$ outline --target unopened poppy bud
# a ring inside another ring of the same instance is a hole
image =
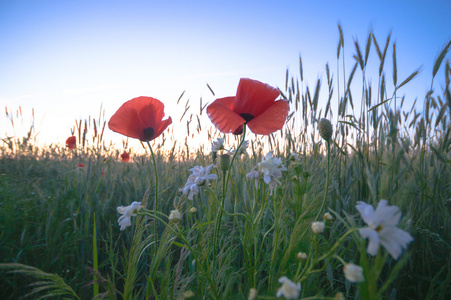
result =
[[[300,260],[304,260],[304,261],[308,259],[308,257],[306,253],[304,252],[301,252],[297,253],[297,258]]]
[[[318,127],[320,136],[325,140],[329,142],[332,136],[333,130],[331,122],[328,119],[322,118],[319,123]]]
[[[333,219],[332,215],[328,212],[324,214],[324,220],[327,221],[332,221]]]
[[[219,166],[222,171],[225,172],[229,169],[230,163],[230,155],[228,154],[222,154],[221,156],[220,154]]]
[[[189,209],[189,213],[194,214],[198,212],[196,211],[198,211],[196,207],[193,207]]]

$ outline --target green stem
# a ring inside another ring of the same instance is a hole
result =
[[[230,171],[234,161],[245,139],[246,131],[246,126],[244,123],[243,128],[243,132],[241,140],[233,156],[227,171],[223,171],[223,185],[222,196],[219,213],[216,225],[214,237],[214,250],[212,251],[215,251],[219,234],[220,227],[222,218],[222,214],[224,210],[224,206],[226,195],[229,180],[230,176]]]
[[[330,141],[326,141],[327,143],[327,169],[326,186],[323,201],[320,209],[315,219],[315,221],[318,221],[323,211],[327,198],[329,186],[329,182],[330,164]]]
[[[158,211],[158,175],[156,163],[155,156],[149,141],[147,141],[148,146],[150,150],[152,158],[154,171],[155,177],[155,201],[154,210],[157,211]],[[158,248],[158,232],[157,221],[155,218],[154,224],[155,250],[155,254]]]

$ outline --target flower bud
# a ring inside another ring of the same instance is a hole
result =
[[[332,136],[333,130],[331,122],[327,119],[323,118],[319,121],[318,130],[319,128],[319,133],[322,138],[327,141],[331,141],[330,140]]]
[[[343,294],[344,293],[338,292],[335,296],[335,300],[346,300]]]
[[[228,154],[222,154],[221,156],[220,154],[219,166],[222,171],[225,172],[229,169],[230,163],[230,155]]]
[[[324,232],[325,227],[325,223],[323,222],[313,222],[311,226],[312,230],[315,234],[320,234]]]
[[[304,261],[308,259],[308,257],[306,253],[304,252],[299,252],[298,254],[297,252],[297,257],[299,260],[303,260]]]
[[[198,211],[196,207],[193,207],[189,209],[189,213],[194,214],[198,212],[196,211]]]
[[[357,265],[351,263],[347,263],[344,267],[343,269],[345,277],[345,278],[351,282],[355,282],[356,283],[365,281],[363,274],[363,268]]]
[[[332,221],[333,219],[332,215],[328,212],[324,214],[324,220],[327,221]]]
[[[181,216],[180,212],[176,209],[177,210],[171,210],[170,214],[168,218],[170,222],[172,222],[176,223],[180,221],[181,220]]]
[[[251,288],[249,291],[249,293],[248,300],[255,300],[257,296],[257,294],[258,294],[256,289],[255,288]]]

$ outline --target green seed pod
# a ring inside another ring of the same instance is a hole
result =
[[[327,119],[323,118],[319,121],[318,130],[319,128],[319,133],[322,138],[327,141],[331,141],[330,140],[332,136],[333,130],[331,122]]]

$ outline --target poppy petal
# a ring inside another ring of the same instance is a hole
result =
[[[235,100],[235,97],[226,97],[215,100],[212,104],[207,107],[207,114],[212,122],[218,130],[224,133],[231,133],[235,131],[238,127],[246,122],[244,119],[232,110],[233,104]]]
[[[168,119],[161,121],[161,122],[157,131],[154,137],[155,138],[159,136],[171,123],[172,125],[172,119],[170,116]]]
[[[251,116],[256,117],[261,114],[272,105],[280,93],[277,89],[259,81],[246,78],[242,78],[239,83],[236,96],[236,100],[234,104],[233,110],[240,115],[243,113],[253,115]]]
[[[144,130],[150,127],[155,133],[160,127],[161,122],[164,115],[164,104],[156,98],[142,96],[140,97],[134,98],[124,103],[110,119],[108,125],[110,129],[126,136],[143,140],[149,139],[145,135]],[[161,132],[157,135],[153,134],[151,140],[158,136]],[[170,124],[169,122],[165,128]]]
[[[281,129],[284,125],[289,111],[289,105],[287,101],[283,100],[278,100],[272,104],[269,108],[260,115],[256,117],[247,123],[248,126],[253,133],[263,135],[267,135]]]
[[[134,109],[133,104],[129,102],[133,100],[125,102],[116,112],[110,119],[108,123],[108,126],[111,130],[129,137],[141,139],[142,135],[141,130],[142,132],[142,126],[139,121],[139,115],[138,111]]]

